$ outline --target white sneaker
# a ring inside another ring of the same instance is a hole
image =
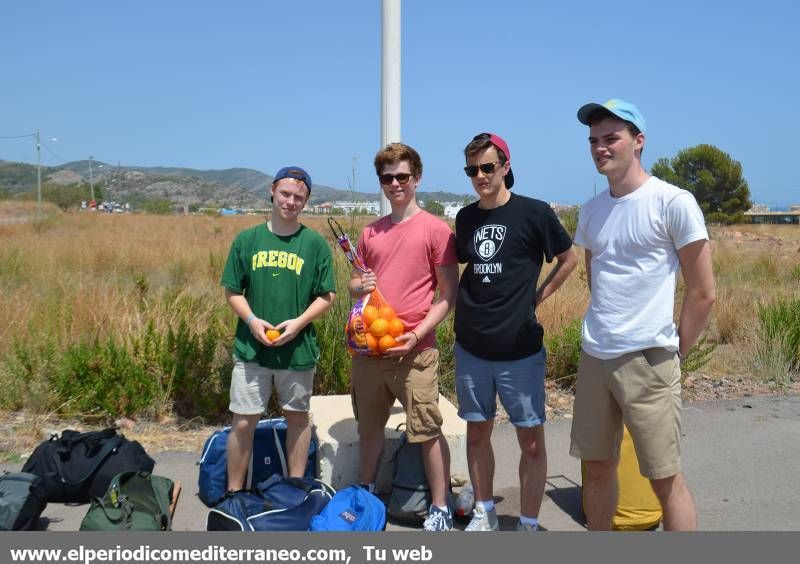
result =
[[[521,521],[518,521],[516,526],[516,530],[519,531],[531,532],[535,532],[540,530],[538,525],[523,524]]]
[[[431,532],[451,531],[453,528],[453,520],[449,510],[446,512],[435,506],[431,505],[426,519],[423,525],[423,530]]]
[[[479,510],[478,508],[475,508],[470,522],[464,530],[468,532],[477,531],[495,531],[499,530],[499,525],[496,514],[496,510],[494,508],[488,512]]]

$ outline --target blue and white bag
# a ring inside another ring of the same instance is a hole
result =
[[[357,486],[351,486],[337,492],[321,513],[312,518],[310,526],[310,531],[381,531],[385,529],[386,523],[386,508],[381,500],[364,488]]]
[[[244,490],[226,494],[219,504],[210,511],[207,518],[206,531],[307,531],[313,517],[322,511],[335,494],[335,490],[320,480],[304,478],[289,478],[278,475],[274,475],[267,480],[258,484],[255,490]]]
[[[288,475],[286,448],[286,421],[283,417],[259,421],[255,431],[253,447],[245,489],[252,489],[254,485],[265,480],[275,474]],[[199,461],[198,494],[201,500],[209,507],[214,507],[223,497],[227,490],[227,469],[226,448],[231,427],[227,427],[212,434],[205,444]],[[315,474],[317,443],[316,438],[312,436],[305,473],[306,477],[313,478]]]

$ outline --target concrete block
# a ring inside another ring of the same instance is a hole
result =
[[[349,394],[333,396],[312,396],[310,407],[316,434],[319,443],[317,476],[337,489],[359,483],[359,464],[358,435]],[[449,444],[451,459],[451,480],[458,485],[468,479],[468,472],[466,458],[466,423],[458,417],[456,407],[440,394],[439,405],[443,418],[442,430]],[[396,401],[392,408],[385,432],[386,443],[379,469],[376,486],[379,493],[388,493],[391,489],[391,459],[398,446],[402,431],[395,431],[398,425],[405,422],[405,415],[400,403]]]

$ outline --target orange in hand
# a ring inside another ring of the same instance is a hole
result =
[[[278,330],[274,329],[268,329],[265,333],[266,337],[269,342],[273,342],[279,338],[281,334]]]
[[[379,317],[379,310],[373,305],[368,305],[363,308],[362,314],[364,321],[366,327],[370,327],[373,322]]]
[[[369,326],[369,331],[374,337],[379,338],[384,336],[388,334],[389,328],[389,322],[382,318],[378,318]]]
[[[370,333],[366,333],[366,342],[368,347],[370,351],[374,352],[378,352],[379,348],[379,342],[377,338]]]
[[[396,317],[396,313],[391,306],[386,305],[379,309],[379,317],[388,321],[392,320]]]
[[[382,353],[386,352],[386,350],[396,347],[397,343],[391,335],[387,334],[380,338],[378,344],[379,348]]]
[[[405,328],[403,322],[398,317],[394,317],[389,323],[389,327],[388,332],[392,337],[397,337],[404,333]]]

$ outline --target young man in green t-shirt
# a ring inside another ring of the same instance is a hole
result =
[[[321,235],[299,223],[298,218],[309,198],[312,184],[309,174],[298,166],[284,167],[275,174],[271,190],[273,210],[270,220],[241,232],[232,244],[221,281],[227,301],[239,318],[234,345],[234,364],[230,392],[230,409],[234,416],[227,446],[228,490],[238,490],[244,487],[257,422],[267,406],[274,384],[287,424],[288,471],[290,476],[303,477],[312,430],[308,414],[314,373],[319,351],[312,322],[329,308],[336,294],[330,247]]]

